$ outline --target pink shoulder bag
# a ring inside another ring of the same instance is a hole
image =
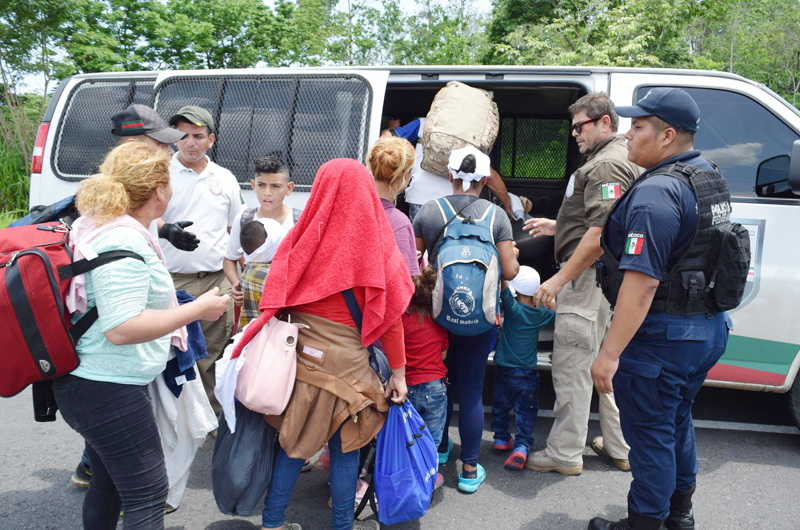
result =
[[[296,348],[299,329],[297,325],[272,317],[253,338],[246,348],[245,359],[237,380],[235,395],[236,399],[249,409],[263,414],[278,415],[283,412],[291,396],[295,382],[296,368]]]

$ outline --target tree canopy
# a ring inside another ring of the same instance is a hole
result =
[[[796,103],[800,85],[800,0],[493,0],[491,13],[479,13],[474,0],[415,0],[415,12],[404,12],[398,0],[122,0],[6,0],[0,8],[0,66],[3,84],[15,92],[22,77],[38,72],[47,82],[74,73],[152,69],[242,68],[260,66],[416,64],[594,65],[705,68],[729,71],[763,82]]]

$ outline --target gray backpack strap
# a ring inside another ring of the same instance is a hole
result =
[[[293,222],[293,224],[297,224],[302,213],[302,210],[294,208],[292,208]]]

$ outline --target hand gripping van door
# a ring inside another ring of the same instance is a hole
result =
[[[247,354],[237,380],[235,398],[249,409],[263,414],[278,415],[283,412],[291,396],[294,386],[297,366],[296,355],[296,348],[299,329],[297,325],[272,317],[253,338],[247,347]]]

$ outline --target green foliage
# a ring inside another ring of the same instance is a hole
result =
[[[696,54],[707,59],[710,66],[738,74],[767,85],[797,106],[800,92],[800,0],[719,0],[704,4],[705,10],[699,13],[687,30],[688,39]]]
[[[25,138],[25,143],[21,144],[14,133],[14,119],[18,128],[24,131],[35,131],[40,117],[39,111],[46,103],[40,95],[30,93],[19,95],[13,94],[10,99],[14,104],[13,108],[6,105],[0,105],[0,158],[0,211],[14,211],[16,218],[27,212],[29,187],[29,155],[31,146],[27,142],[33,143],[33,137]]]
[[[494,0],[494,9],[489,29],[490,52],[487,56],[489,62],[499,64],[634,66],[692,68],[729,71],[766,84],[797,105],[800,99],[800,0]]]
[[[552,14],[534,20],[515,29],[494,46],[493,61],[504,64],[574,65],[676,67],[685,67],[693,65],[684,41],[681,27],[675,21],[690,18],[696,0],[553,0]],[[492,24],[500,25],[495,19]]]
[[[42,76],[46,93],[51,81],[55,77],[60,64],[57,57],[57,50],[66,21],[76,13],[77,0],[4,0],[0,5],[0,98],[0,139],[7,149],[20,150],[24,160],[29,160],[36,128],[44,109],[44,100],[39,97],[40,105],[31,113],[29,98],[20,95],[24,76],[38,74]]]
[[[406,21],[405,38],[396,43],[393,64],[451,64],[455,65],[480,63],[488,48],[488,42],[485,31],[486,18],[477,12],[471,0],[456,0],[445,4],[431,0],[418,0],[419,13],[415,16],[408,17]]]
[[[406,65],[429,64],[477,64],[489,48],[484,29],[487,19],[476,11],[473,0],[458,0],[450,2],[435,0],[416,0],[417,13],[407,14],[402,11],[398,0],[382,0],[378,3],[367,0],[351,0],[344,11],[331,9],[325,33],[325,58],[329,62],[342,65],[364,65],[387,64]]]
[[[3,142],[0,146],[0,212],[12,212],[16,214],[22,212],[18,217],[24,215],[27,210],[29,189],[28,162],[22,150],[16,145],[7,144]]]
[[[274,55],[271,31],[275,23],[273,11],[260,0],[170,0],[167,4],[169,22],[160,58],[165,65],[174,68],[243,68],[256,66],[261,60],[271,64]]]
[[[503,44],[506,37],[512,33],[520,26],[536,24],[545,18],[552,17],[554,13],[554,7],[551,0],[493,0],[493,13],[489,24],[488,39],[492,45]]]

